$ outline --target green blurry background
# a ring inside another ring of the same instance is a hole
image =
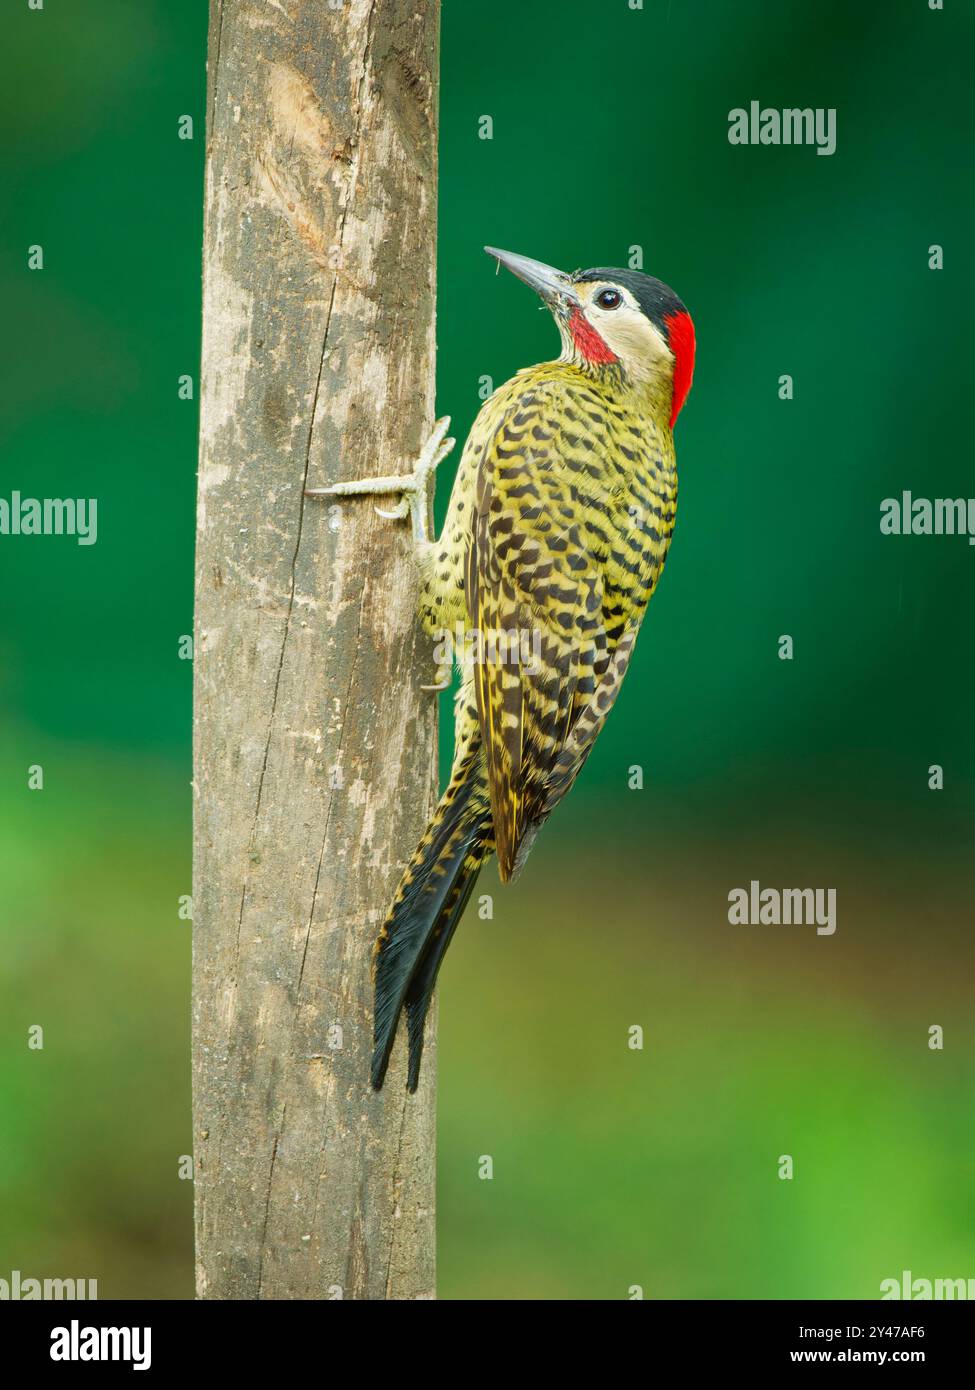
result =
[[[496,892],[493,922],[469,915],[441,977],[440,1286],[443,1297],[620,1298],[636,1283],[651,1297],[876,1297],[886,1276],[975,1277],[971,831],[975,819],[971,698],[975,552],[961,538],[881,537],[879,501],[906,488],[926,498],[973,494],[970,438],[972,269],[970,6],[931,13],[925,0],[649,0],[636,12],[623,0],[444,0],[438,400],[463,433],[479,408],[478,384],[555,353],[556,331],[521,284],[492,274],[485,241],[563,265],[625,264],[632,245],[692,308],[700,347],[694,389],[677,429],[682,498],[673,552],[621,700],[577,789],[546,830],[517,889]],[[190,882],[190,665],[177,650],[191,623],[197,403],[177,399],[178,375],[197,372],[206,17],[203,0],[98,0],[34,12],[10,0],[3,13],[2,454],[1,494],[98,496],[99,542],[0,537],[0,891],[2,898],[0,1272],[99,1278],[100,1296],[191,1297],[191,1192],[177,1165],[189,1148],[189,926],[177,913]],[[767,106],[837,107],[838,152],[729,146],[727,112],[755,98]],[[839,930],[728,925],[727,892],[755,877],[764,885],[836,887]],[[26,247],[44,245],[44,272],[26,270]],[[193,143],[175,138],[181,114],[197,122]],[[795,1180],[778,1180],[778,1155],[794,1155]],[[944,791],[927,790],[930,764],[944,764]],[[795,376],[795,400],[777,399],[781,373]],[[928,270],[930,244],[945,246],[945,270]],[[45,1026],[44,1051],[25,1047],[32,1024]],[[44,766],[44,792],[26,788],[31,764]],[[794,636],[795,660],[777,659],[782,633]],[[944,1051],[928,1050],[930,1025],[945,1028]],[[644,790],[628,790],[630,765],[645,768]],[[477,1178],[481,1154],[493,1155],[494,1181]],[[632,1024],[646,1030],[642,1052],[626,1046]],[[493,116],[494,140],[477,139],[480,116]]]

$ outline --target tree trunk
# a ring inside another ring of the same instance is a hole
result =
[[[195,663],[194,1106],[198,1296],[205,1298],[420,1298],[434,1295],[435,1049],[428,1040],[422,1085],[414,1098],[405,1092],[405,1047],[400,1046],[383,1093],[369,1089],[372,945],[396,882],[426,823],[435,795],[435,697],[418,690],[434,666],[415,624],[416,583],[407,525],[379,519],[367,499],[335,505],[302,497],[305,486],[408,470],[433,420],[438,0],[212,0],[209,56]]]

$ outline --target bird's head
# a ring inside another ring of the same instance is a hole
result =
[[[563,357],[591,370],[616,366],[628,382],[638,387],[645,386],[669,403],[669,422],[672,427],[689,391],[694,370],[695,336],[692,319],[682,301],[664,283],[639,271],[615,268],[596,268],[567,274],[536,260],[486,246],[485,251],[536,291],[550,308],[562,336]]]

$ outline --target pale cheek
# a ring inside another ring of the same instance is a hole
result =
[[[669,360],[670,355],[663,340],[653,327],[642,316],[637,320],[618,319],[614,322],[605,322],[598,325],[598,330],[616,355],[626,364],[643,372],[659,372]]]

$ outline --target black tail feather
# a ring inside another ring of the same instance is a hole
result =
[[[414,1091],[418,1082],[423,1028],[439,967],[480,868],[479,851],[489,819],[481,759],[473,752],[454,778],[412,860],[385,924],[375,968],[374,1048],[371,1072],[372,1085],[380,1090],[386,1074],[402,1009],[407,1006],[410,1038],[409,1088]]]
[[[444,907],[412,979],[405,1000],[407,1016],[409,1063],[407,1084],[410,1092],[415,1092],[418,1084],[424,1041],[424,1027],[440,966],[472,892],[480,871],[480,865],[467,869],[456,884],[452,898]]]

